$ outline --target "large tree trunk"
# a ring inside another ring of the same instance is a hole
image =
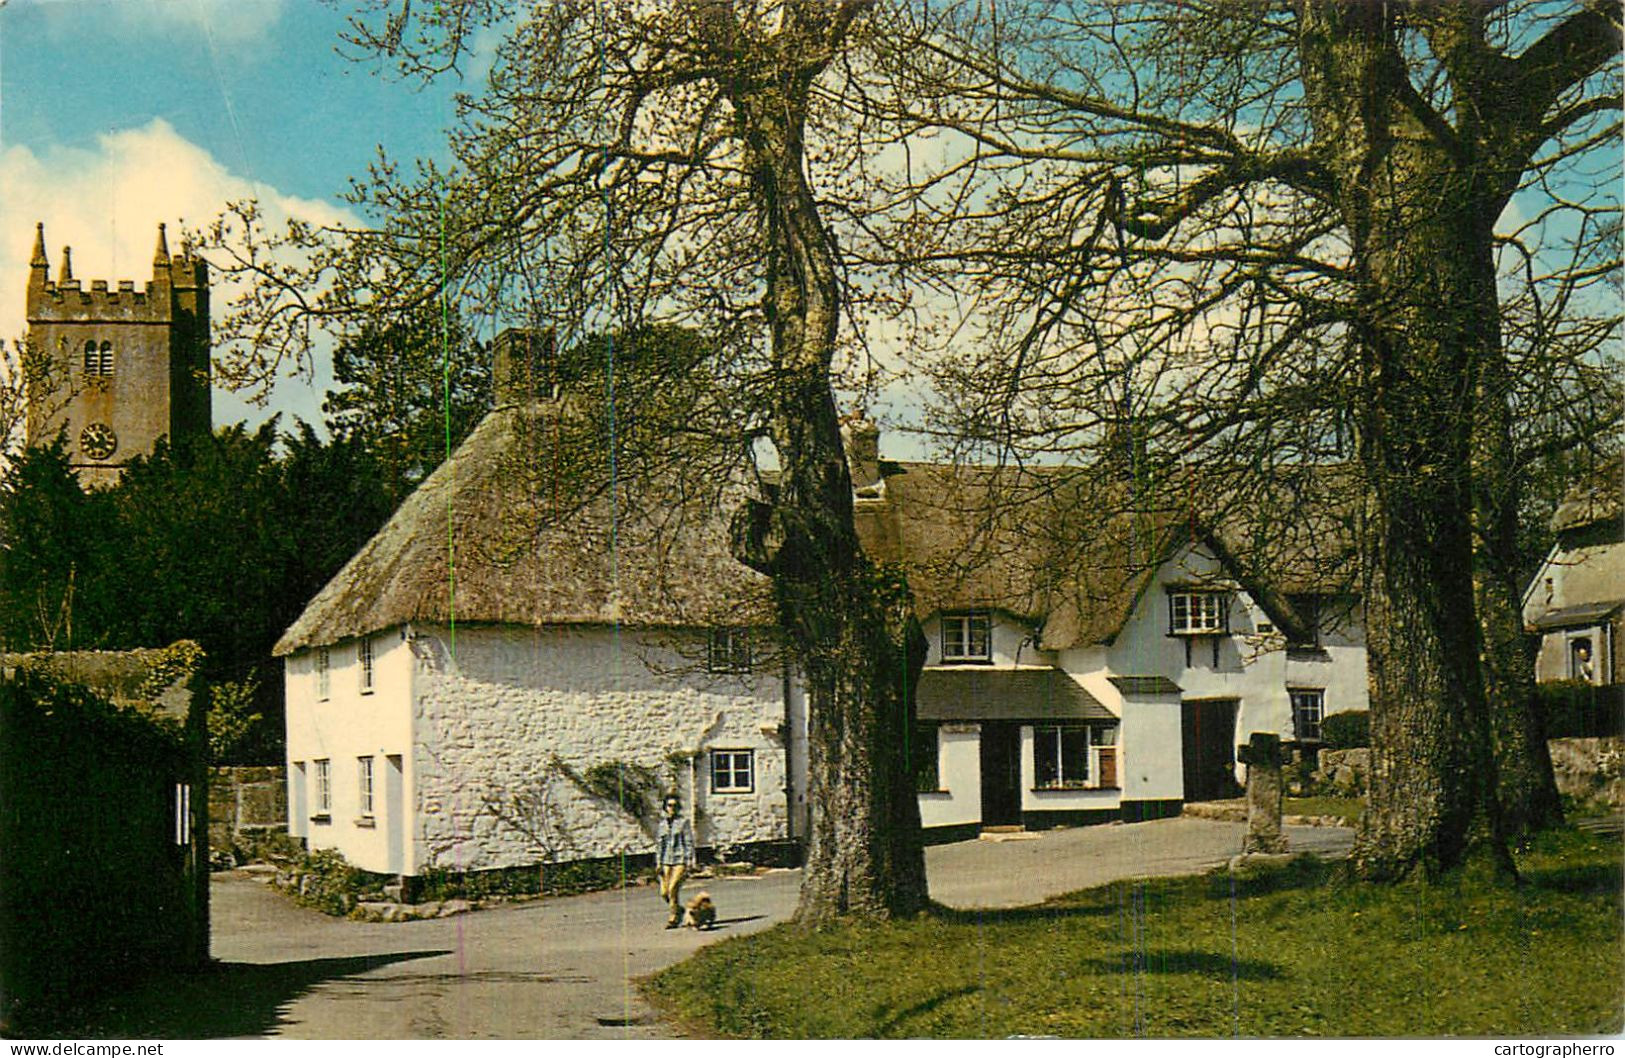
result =
[[[1517,525],[1521,474],[1512,464],[1510,388],[1505,358],[1497,348],[1480,371],[1474,463],[1477,523],[1475,592],[1483,639],[1483,674],[1491,719],[1504,833],[1510,841],[1521,841],[1539,830],[1561,824],[1563,816],[1544,727],[1534,694],[1534,658],[1529,636],[1524,632],[1521,608],[1521,579],[1517,566]]]
[[[914,714],[913,692],[926,650],[903,579],[876,568],[861,551],[853,516],[853,494],[829,378],[841,310],[833,248],[804,173],[803,133],[810,83],[821,66],[811,63],[771,85],[734,86],[729,95],[739,113],[767,245],[767,302],[775,375],[771,431],[781,464],[778,489],[770,504],[750,510],[736,524],[734,546],[742,561],[772,576],[780,622],[806,681],[809,716],[812,825],[797,920],[815,926],[839,916],[888,917],[912,914],[924,908],[927,896],[918,804],[905,752]]]
[[[1479,666],[1481,638],[1474,603],[1473,555],[1472,430],[1476,372],[1497,312],[1489,224],[1480,217],[1485,190],[1475,185],[1471,165],[1447,156],[1403,100],[1405,72],[1394,39],[1393,12],[1387,6],[1303,0],[1300,51],[1311,116],[1337,186],[1338,203],[1351,235],[1360,301],[1354,336],[1364,363],[1361,457],[1371,490],[1364,568],[1372,713],[1372,772],[1369,804],[1355,852],[1356,866],[1369,878],[1401,878],[1419,869],[1432,878],[1481,855],[1501,875],[1513,871],[1501,831],[1487,708]]]

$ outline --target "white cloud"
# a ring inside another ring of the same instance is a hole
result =
[[[57,16],[46,22],[47,33],[54,39],[81,33],[83,19],[96,19],[107,30],[121,37],[149,35],[167,39],[186,34],[201,34],[214,44],[241,45],[257,42],[284,16],[289,0],[115,0],[99,3],[82,0],[30,0],[29,6],[37,6]]]
[[[24,293],[36,222],[44,222],[51,275],[58,276],[63,246],[71,246],[74,274],[87,289],[92,279],[133,280],[139,290],[150,278],[158,223],[167,224],[171,252],[179,251],[183,227],[203,228],[231,201],[258,197],[268,230],[280,230],[294,216],[319,225],[344,221],[347,215],[332,203],[286,195],[228,170],[205,150],[181,137],[167,122],[157,118],[145,126],[101,135],[94,149],[54,147],[38,153],[22,145],[0,150],[0,247],[0,339],[20,339],[26,329]],[[256,421],[277,410],[319,423],[320,400],[331,383],[330,365],[324,356],[316,366],[315,382],[289,378],[278,382],[269,409],[256,408],[216,389],[213,420],[219,425],[245,418]],[[217,275],[211,294],[217,317],[232,294],[232,288]]]

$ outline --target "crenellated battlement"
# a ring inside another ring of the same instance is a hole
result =
[[[49,356],[54,368],[30,389],[27,433],[30,445],[65,435],[75,471],[89,484],[102,485],[116,481],[130,458],[152,451],[158,438],[207,435],[211,427],[208,265],[184,244],[180,253],[169,253],[163,224],[159,224],[150,280],[139,288],[133,279],[82,281],[74,276],[71,249],[64,247],[55,277],[47,260],[43,224],[37,225],[26,295],[29,346]]]
[[[107,280],[91,280],[88,290],[73,274],[70,248],[64,246],[59,278],[53,281],[45,253],[43,224],[38,223],[25,311],[30,322],[81,322],[111,320],[130,322],[171,323],[179,311],[186,311],[188,298],[173,296],[208,290],[208,263],[192,254],[189,245],[176,255],[168,252],[164,225],[160,223],[152,279],[138,290],[134,280],[122,279],[112,288]]]

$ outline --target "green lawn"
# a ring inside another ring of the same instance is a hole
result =
[[[1000,912],[943,912],[905,923],[804,933],[787,926],[713,945],[643,984],[653,1002],[703,1036],[785,1038],[1062,1036],[1066,1037],[1379,1036],[1510,1036],[1618,1033],[1622,1025],[1621,841],[1564,830],[1545,835],[1519,859],[1524,883],[1518,890],[1476,884],[1376,886],[1342,880],[1338,868],[1307,860],[1251,878],[1226,874],[1108,885],[1030,908]]]

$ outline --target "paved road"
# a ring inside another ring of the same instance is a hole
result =
[[[703,944],[759,930],[790,916],[800,872],[779,870],[757,878],[707,882],[721,914],[717,931],[663,930],[664,908],[650,887],[502,907],[449,919],[393,924],[366,924],[337,920],[293,905],[261,883],[239,873],[217,876],[212,889],[215,968],[205,975],[155,983],[112,1001],[95,1016],[103,1034],[188,1038],[246,1036],[321,1038],[655,1038],[670,1034],[640,999],[629,980],[679,961]],[[1194,872],[1222,862],[1239,849],[1243,825],[1183,819],[1046,832],[1035,840],[961,843],[927,850],[933,898],[960,908],[1016,906],[1117,879]],[[1331,828],[1287,828],[1294,847],[1333,855],[1347,850],[1352,832]]]

